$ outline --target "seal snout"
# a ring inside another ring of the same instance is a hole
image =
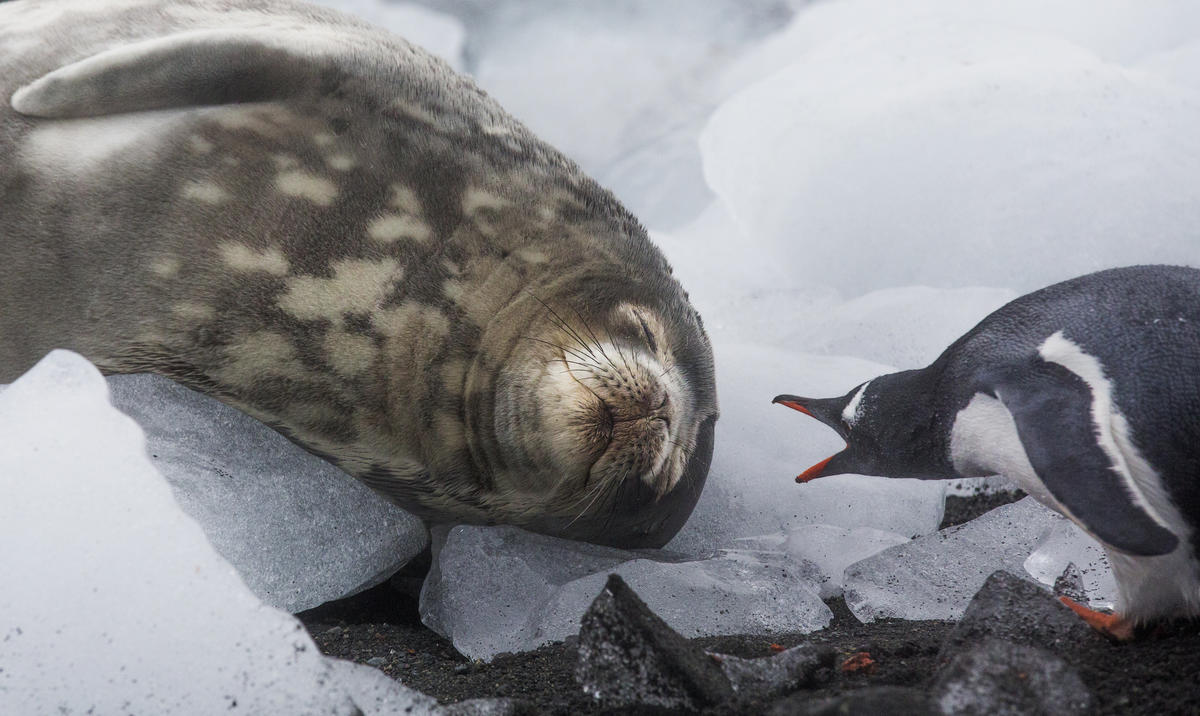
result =
[[[588,481],[639,479],[661,496],[677,483],[678,477],[667,465],[672,451],[672,426],[679,423],[676,408],[683,398],[672,395],[673,386],[659,378],[665,371],[654,356],[625,348],[620,350],[620,359],[568,364],[568,370],[586,395],[580,397],[585,402],[594,401],[599,409],[586,411],[588,415],[596,415],[601,427],[594,430],[584,430],[585,434],[596,434],[607,428],[609,439],[604,450],[590,467]],[[612,354],[617,355],[615,346],[610,346]]]

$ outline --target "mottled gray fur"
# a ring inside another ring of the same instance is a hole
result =
[[[75,349],[109,372],[156,371],[248,411],[414,511],[434,520],[513,523],[558,534],[621,544],[660,544],[678,529],[694,503],[707,471],[716,412],[711,351],[697,314],[642,227],[605,191],[504,112],[470,81],[412,45],[335,12],[297,3],[241,1],[18,2],[0,4],[0,380],[12,380],[53,347]]]

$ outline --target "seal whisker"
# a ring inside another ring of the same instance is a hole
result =
[[[522,335],[520,338],[540,343],[554,348],[564,352],[570,353],[582,361],[586,361],[589,356],[585,356],[574,349],[563,346],[556,343],[535,337]],[[580,365],[591,367],[593,364],[581,361]]]
[[[526,292],[542,305],[554,318],[559,326],[578,342],[591,355],[591,351],[586,342],[575,329],[568,325],[566,321],[551,307],[545,301],[539,297],[530,289],[526,289]]]
[[[568,528],[584,516],[592,507],[596,503],[598,498],[612,488],[612,484],[600,479],[588,494],[593,494],[592,498],[585,506],[567,525]],[[578,504],[581,500],[571,504]]]
[[[603,354],[603,350],[601,342],[599,338],[588,322],[579,311],[574,304],[571,304],[571,310],[577,316],[584,327],[584,329],[590,336],[593,342],[596,346]]]

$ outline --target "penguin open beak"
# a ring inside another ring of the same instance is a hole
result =
[[[783,405],[808,415],[831,427],[848,443],[849,429],[841,419],[841,415],[845,402],[845,398],[815,399],[789,395],[778,395],[773,399],[773,403]],[[817,478],[831,474],[841,474],[842,470],[832,471],[829,464],[845,452],[843,451],[817,463],[796,477],[796,482],[805,483]]]

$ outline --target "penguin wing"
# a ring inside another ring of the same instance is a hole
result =
[[[52,71],[16,91],[10,100],[14,111],[29,116],[56,119],[91,117],[161,109],[274,100],[292,96],[320,81],[321,70],[348,53],[342,37],[333,32],[321,34],[282,31],[225,29],[221,30],[189,30],[108,49]]]
[[[1100,540],[1121,551],[1140,556],[1163,555],[1174,550],[1180,540],[1153,515],[1124,463],[1118,464],[1101,443],[1105,431],[1112,428],[1096,423],[1093,389],[1081,376],[1056,363],[1037,361],[1036,365],[996,385],[995,393],[1013,417],[1020,441],[1037,476],[1074,519]]]

